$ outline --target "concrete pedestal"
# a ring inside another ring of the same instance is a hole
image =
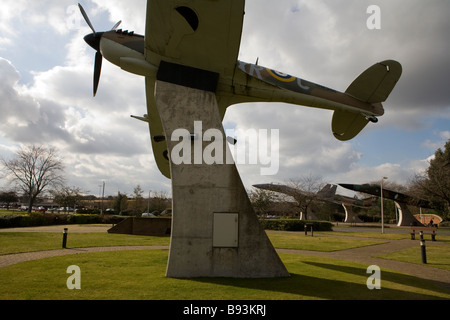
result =
[[[342,204],[343,207],[345,211],[345,218],[344,222],[349,223],[362,223],[363,221],[354,213],[352,209],[352,205],[348,205]]]
[[[413,215],[406,204],[395,201],[394,202],[398,210],[399,216],[399,220],[397,224],[397,226],[409,226],[413,224],[417,226],[423,224],[417,220]]]
[[[156,104],[164,127],[170,160],[172,185],[173,207],[170,250],[166,276],[175,278],[212,277],[259,278],[268,277],[285,277],[289,275],[260,224],[253,210],[235,164],[229,163],[230,155],[214,92],[195,89],[180,85],[158,80],[156,84],[155,93]],[[205,163],[205,159],[220,159],[220,153],[218,147],[212,148],[212,139],[215,146],[221,145],[223,164]],[[187,143],[180,137],[178,129],[184,129],[191,140]],[[184,163],[174,164],[174,160],[184,159]],[[217,132],[221,132],[221,140],[217,140]],[[207,156],[198,159],[199,153]],[[211,132],[216,135],[211,139]]]

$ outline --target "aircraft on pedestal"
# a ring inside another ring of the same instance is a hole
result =
[[[214,1],[194,0],[148,0],[145,36],[136,34],[127,30],[117,29],[118,23],[108,32],[97,32],[92,25],[83,7],[79,4],[83,16],[93,32],[83,39],[96,51],[94,75],[94,95],[96,95],[100,78],[102,59],[106,59],[124,70],[146,77],[147,115],[136,119],[148,122],[154,154],[159,169],[164,176],[170,178],[169,161],[163,128],[154,100],[154,90],[156,79],[163,80],[165,76],[161,70],[161,65],[170,64],[177,67],[171,69],[179,84],[190,87],[206,86],[210,90],[215,92],[222,119],[229,105],[247,102],[281,102],[317,108],[333,110],[332,133],[337,140],[345,141],[353,138],[370,122],[376,123],[384,113],[382,104],[388,97],[402,74],[402,68],[399,62],[388,60],[377,63],[361,74],[348,88],[344,93],[272,69],[249,63],[238,61],[244,14],[245,0],[218,0]],[[192,75],[192,70],[206,71],[216,75],[206,84],[198,82],[198,78]]]

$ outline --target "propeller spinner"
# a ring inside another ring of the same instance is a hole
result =
[[[100,79],[102,64],[103,57],[100,51],[100,43],[102,36],[104,32],[97,32],[93,26],[87,14],[81,4],[78,3],[79,8],[86,22],[93,32],[93,33],[89,34],[84,37],[85,42],[95,50],[96,50],[94,69],[93,92],[95,98],[97,91]],[[115,30],[121,23],[121,20],[115,24],[111,30]]]

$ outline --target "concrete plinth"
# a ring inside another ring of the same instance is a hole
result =
[[[362,223],[363,221],[354,213],[352,209],[352,205],[348,205],[342,204],[343,207],[345,211],[345,218],[344,222],[349,223]]]
[[[397,226],[407,226],[414,225],[419,226],[423,224],[417,220],[413,215],[406,204],[395,201],[394,202],[398,210],[399,216],[399,220]]]
[[[108,228],[108,233],[121,234],[144,235],[149,236],[166,236],[170,235],[171,223],[171,218],[147,218],[129,217],[116,225],[109,229]]]
[[[171,173],[173,205],[170,249],[166,275],[174,278],[213,277],[259,278],[268,277],[284,277],[289,275],[260,224],[253,210],[235,164],[227,164],[227,155],[230,155],[214,92],[206,91],[158,80],[156,84],[155,93],[156,104],[161,117],[167,142]],[[199,152],[215,156],[219,154],[217,147],[211,154],[211,138],[208,142],[208,132],[211,128],[222,134],[221,141],[214,140],[214,145],[223,144],[223,164],[208,164],[202,159],[198,159]],[[178,129],[183,129],[191,134],[190,163],[186,148],[181,151],[182,138],[177,134],[176,141],[172,141],[173,133]],[[173,155],[185,159],[185,163],[175,164]]]

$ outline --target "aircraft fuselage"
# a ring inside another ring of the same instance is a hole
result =
[[[324,109],[359,112],[367,117],[371,121],[375,122],[377,116],[383,115],[384,111],[381,103],[372,104],[361,101],[346,94],[296,77],[254,64],[237,61],[234,74],[231,79],[220,76],[217,91],[221,93],[219,104],[223,116],[227,107],[233,104],[248,102],[280,102]],[[151,63],[146,59],[145,44],[145,37],[131,32],[118,30],[97,34],[100,43],[90,43],[86,38],[93,38],[93,34],[86,36],[85,41],[95,49],[100,51],[103,57],[115,65],[128,72],[139,75],[156,79],[159,66]],[[153,52],[151,61],[155,61]],[[164,57],[160,57],[159,61],[164,60]]]

